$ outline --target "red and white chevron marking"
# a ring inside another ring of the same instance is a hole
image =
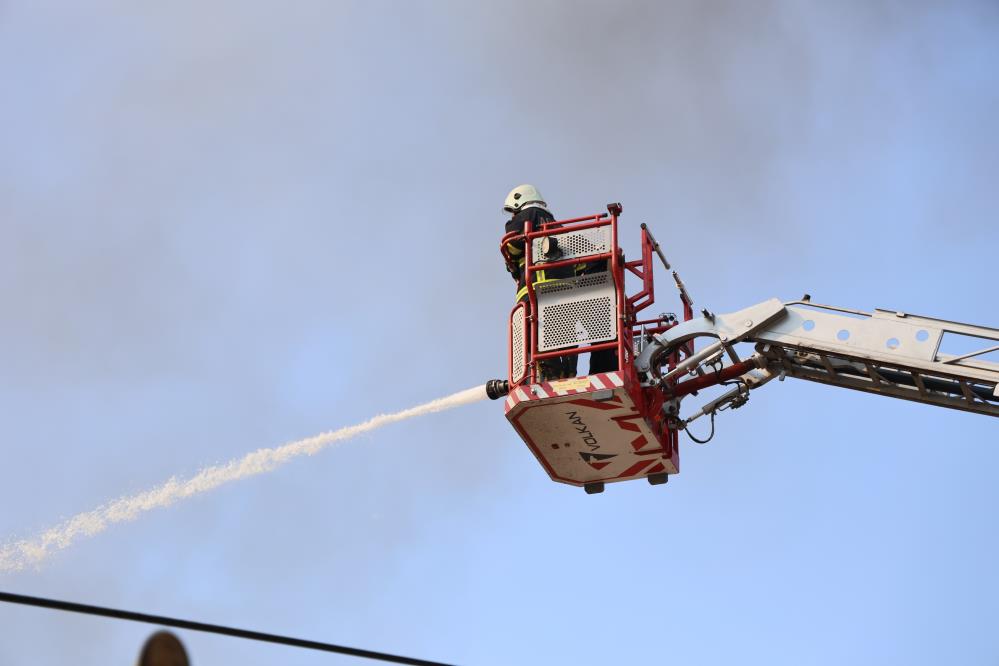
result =
[[[505,401],[505,411],[507,412],[516,405],[524,401],[529,401],[561,396],[586,393],[604,389],[611,389],[623,386],[623,378],[621,372],[609,372],[564,380],[519,386],[512,390]],[[585,385],[583,380],[589,380],[589,384]]]

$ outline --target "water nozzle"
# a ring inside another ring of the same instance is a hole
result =
[[[508,380],[493,379],[486,382],[485,386],[487,395],[492,400],[496,400],[505,396],[509,393],[509,384]]]

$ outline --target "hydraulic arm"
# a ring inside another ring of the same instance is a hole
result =
[[[659,386],[678,407],[679,398],[705,386],[728,380],[738,382],[735,388],[679,423],[684,425],[698,416],[743,403],[749,392],[773,378],[787,376],[934,405],[999,417],[999,364],[980,358],[999,349],[999,329],[960,323],[881,309],[871,313],[811,303],[808,299],[785,303],[772,299],[733,313],[716,315],[709,312],[646,339],[634,363],[644,386]],[[674,351],[690,349],[686,343],[698,337],[714,338],[711,342],[668,369],[664,363]],[[743,362],[734,347],[739,342],[755,343],[755,353]],[[946,353],[941,350],[950,342],[976,345],[965,353]]]

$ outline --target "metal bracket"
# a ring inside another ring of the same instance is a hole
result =
[[[656,382],[668,379],[699,366],[719,352],[727,351],[732,356],[731,347],[771,324],[785,314],[785,306],[777,299],[772,299],[733,313],[714,314],[686,321],[654,336],[635,361],[636,370],[655,378]],[[674,348],[697,337],[713,337],[719,340],[685,359],[664,377],[659,377],[661,362]]]

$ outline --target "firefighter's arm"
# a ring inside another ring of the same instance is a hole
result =
[[[505,263],[507,271],[510,273],[515,282],[519,281],[520,267],[524,260],[524,254],[522,246],[518,247],[516,243],[511,242],[506,244],[506,259]]]

